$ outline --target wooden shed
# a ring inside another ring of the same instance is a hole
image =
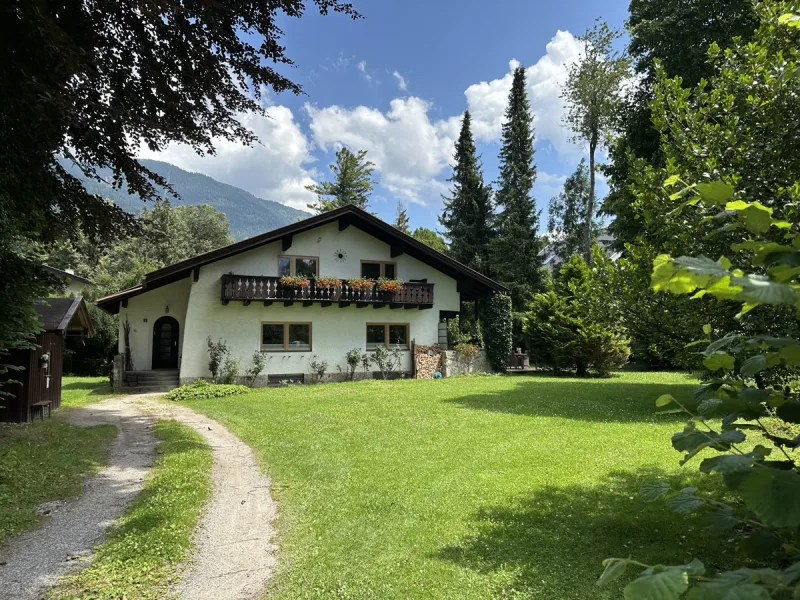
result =
[[[51,298],[34,300],[34,306],[42,323],[42,330],[35,338],[36,349],[11,350],[8,363],[24,369],[10,371],[1,377],[7,380],[12,379],[20,382],[3,385],[2,389],[12,396],[0,396],[0,421],[24,423],[39,415],[43,416],[60,406],[63,362],[63,349],[66,336],[77,335],[91,337],[94,332],[88,309],[82,297],[72,298]]]

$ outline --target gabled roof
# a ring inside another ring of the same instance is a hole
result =
[[[47,332],[74,333],[86,335],[91,338],[94,334],[92,321],[82,295],[75,298],[40,298],[34,300],[34,308],[42,322],[42,329]]]
[[[278,241],[291,242],[292,236],[331,223],[338,223],[340,231],[353,226],[391,245],[393,256],[405,253],[427,264],[459,281],[459,290],[465,299],[484,297],[494,292],[506,291],[505,287],[491,279],[439,252],[361,209],[354,206],[345,206],[286,226],[179,262],[147,274],[140,285],[101,298],[96,301],[97,305],[113,314],[118,312],[120,302],[129,298],[185,278],[191,274],[193,270],[217,261]]]
[[[63,279],[67,279],[80,284],[88,285],[92,284],[92,281],[86,278],[77,275],[71,272],[60,269],[47,265],[42,265],[42,268],[46,271],[54,275]]]

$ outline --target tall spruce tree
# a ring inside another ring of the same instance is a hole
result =
[[[531,193],[536,177],[536,168],[534,162],[534,136],[530,106],[526,91],[526,77],[524,67],[514,69],[512,86],[502,131],[502,147],[500,153],[500,174],[495,201],[500,209],[497,219],[497,237],[492,246],[492,269],[494,276],[510,289],[514,311],[523,311],[526,304],[541,287],[541,241],[538,235],[539,216]]]
[[[450,243],[450,254],[457,260],[485,274],[489,274],[490,267],[489,254],[493,233],[492,191],[490,186],[484,184],[481,166],[471,129],[471,114],[465,110],[460,134],[455,146],[453,172],[450,180],[453,184],[450,198],[444,197],[444,208],[439,220]]]

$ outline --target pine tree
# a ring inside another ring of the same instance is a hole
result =
[[[534,162],[534,134],[532,126],[532,117],[526,91],[526,77],[524,67],[514,69],[512,86],[502,131],[502,145],[500,153],[500,175],[495,200],[500,210],[497,219],[497,238],[492,246],[492,268],[494,276],[510,289],[514,311],[523,311],[526,304],[541,287],[540,269],[542,262],[540,255],[541,242],[538,236],[539,217],[531,191],[536,178],[536,168]]]
[[[585,159],[582,159],[575,172],[566,179],[562,192],[557,196],[551,199],[549,206],[548,231],[551,237],[551,245],[556,255],[560,258],[562,263],[566,263],[572,255],[582,253],[584,245],[584,226],[590,192],[590,185],[588,171]]]
[[[329,166],[334,175],[335,181],[306,186],[306,189],[318,195],[318,202],[306,206],[318,214],[331,211],[346,205],[354,205],[362,209],[366,210],[374,184],[372,177],[374,169],[374,164],[366,159],[366,151],[362,150],[355,154],[344,147],[336,153],[336,163]]]
[[[398,202],[397,213],[396,219],[393,226],[404,233],[411,234],[407,212],[405,206],[402,202]]]
[[[450,241],[450,254],[457,260],[485,274],[489,274],[489,247],[494,234],[492,226],[493,216],[491,187],[484,184],[481,166],[471,129],[471,114],[465,110],[460,134],[455,146],[453,173],[450,179],[453,185],[450,197],[443,197],[444,207],[439,220],[444,229],[444,234]]]

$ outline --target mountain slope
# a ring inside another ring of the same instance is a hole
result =
[[[203,174],[188,172],[169,163],[153,160],[140,160],[143,165],[162,176],[173,186],[180,198],[168,196],[173,205],[207,204],[226,214],[230,224],[230,231],[234,239],[239,240],[281,227],[307,217],[309,213],[286,206],[277,202],[261,199],[240,188],[219,182]],[[130,213],[139,214],[146,204],[136,195],[127,194],[127,188],[115,189],[109,184],[86,179],[76,167],[64,161],[65,168],[82,181],[89,192],[111,199],[119,206]],[[98,171],[103,178],[111,181],[110,172]]]

